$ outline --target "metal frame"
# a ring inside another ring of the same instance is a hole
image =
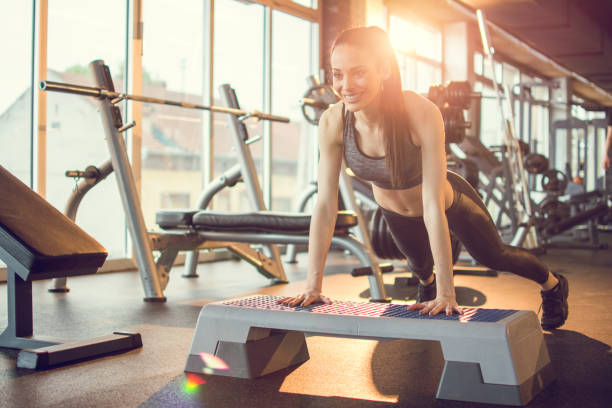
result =
[[[533,224],[533,212],[531,206],[531,200],[527,186],[527,182],[523,166],[523,161],[514,126],[513,110],[510,99],[511,94],[507,86],[503,84],[503,93],[509,97],[503,98],[495,70],[493,55],[493,49],[490,43],[490,36],[488,32],[488,22],[483,12],[479,8],[476,12],[485,56],[489,61],[492,68],[493,80],[505,138],[504,143],[506,147],[508,156],[508,175],[511,181],[513,204],[520,223],[511,242],[512,246],[523,246],[527,248],[537,248],[539,244],[536,230]]]
[[[123,99],[115,97],[110,72],[104,61],[92,61],[90,65],[97,86],[106,92],[95,92],[87,90],[91,95],[96,95],[102,118],[112,164],[134,246],[138,266],[145,295],[145,301],[166,301],[163,292],[169,278],[169,272],[177,255],[180,250],[189,250],[226,247],[240,254],[244,259],[258,267],[259,271],[268,277],[287,282],[285,276],[276,243],[308,243],[308,235],[229,233],[190,230],[165,233],[147,233],[134,178],[129,161],[125,142],[121,134],[129,125],[123,127],[119,109],[113,105]],[[249,138],[246,128],[243,123],[244,111],[239,110],[238,101],[232,88],[226,84],[221,87],[220,92],[225,102],[231,108],[222,108],[228,115],[234,145],[238,153],[240,175],[245,181],[251,205],[255,210],[265,210],[262,193],[257,176],[253,160],[247,145]],[[373,273],[369,276],[371,296],[375,301],[387,301],[384,285],[377,260],[365,245],[351,237],[338,236],[333,238],[332,243],[348,250],[354,254],[365,267],[370,267]],[[235,243],[265,244],[269,255],[265,256],[250,248]],[[65,86],[62,91],[79,94],[84,92],[83,87]],[[258,114],[260,118],[283,121],[286,119],[272,115]],[[228,174],[233,181],[238,178],[238,168],[234,167]],[[152,250],[162,251],[157,260],[153,259]],[[203,195],[201,202],[210,201],[211,194]],[[60,90],[62,84],[55,84],[50,90]],[[147,98],[131,95],[130,99],[143,100]],[[111,168],[107,163],[105,173],[111,173]],[[208,110],[220,110],[215,107],[209,107]],[[156,103],[162,102],[151,100]]]
[[[39,91],[37,97],[32,99],[31,137],[32,141],[31,185],[36,187],[38,193],[45,197],[46,186],[46,94]],[[148,0],[126,0],[126,8],[132,16],[126,16],[127,28],[126,38],[131,46],[126,48],[126,67],[131,62],[131,72],[126,75],[126,86],[129,74],[131,76],[130,91],[138,94],[142,93],[142,71],[143,31],[142,6]],[[31,85],[34,90],[38,82],[46,79],[47,65],[48,9],[48,0],[33,0],[33,24],[33,29],[38,35],[32,35],[32,67],[38,65],[37,78],[33,67]],[[205,39],[204,43],[208,50],[204,55],[205,61],[204,65],[205,77],[203,88],[205,101],[208,94],[208,103],[213,104],[212,98],[213,70],[214,58],[213,51],[214,29],[214,0],[205,0],[204,11]],[[131,131],[128,148],[130,160],[134,167],[135,188],[139,196],[141,192],[141,166],[142,116],[140,103],[128,103],[129,120],[134,120],[136,125]],[[322,25],[322,0],[318,1],[317,8],[310,8],[297,4],[290,0],[255,0],[253,1],[266,7],[271,11],[277,10],[318,24],[319,36],[319,56],[323,50],[320,45]],[[204,113],[204,126],[203,173],[205,184],[212,179],[213,148],[212,143],[212,121],[209,114]],[[33,61],[37,55],[37,64]],[[127,248],[127,254],[133,251]]]

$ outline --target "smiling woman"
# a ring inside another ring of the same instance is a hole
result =
[[[338,205],[338,178],[343,159],[357,177],[372,183],[373,193],[395,242],[419,280],[417,300],[409,309],[432,315],[462,313],[456,299],[451,258],[450,232],[454,233],[477,262],[494,270],[510,271],[541,285],[542,305],[542,328],[551,329],[561,326],[568,317],[568,282],[561,274],[552,274],[540,260],[525,249],[503,244],[485,205],[477,192],[460,176],[446,170],[444,125],[440,111],[433,103],[416,93],[402,90],[398,65],[393,48],[385,31],[375,26],[348,29],[338,35],[331,48],[331,65],[334,87],[342,100],[322,113],[319,129],[320,159],[318,181],[318,194],[310,226],[307,287],[303,294],[278,300],[282,304],[306,306],[315,302],[331,303],[321,292],[323,271],[337,215]]]

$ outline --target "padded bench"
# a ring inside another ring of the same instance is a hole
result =
[[[83,341],[69,341],[48,338],[40,339],[33,338],[32,281],[36,280],[96,273],[107,257],[106,249],[89,235],[4,168],[0,166],[0,239],[0,259],[7,264],[8,327],[0,334],[0,347],[20,349],[16,366],[26,368],[45,368],[114,352],[131,350],[142,346],[140,333],[119,333]]]
[[[193,229],[207,231],[270,233],[304,235],[309,233],[311,215],[291,213],[266,211],[260,211],[241,213],[212,211],[206,210],[164,210],[156,213],[156,223],[163,229]],[[357,218],[354,213],[347,211],[339,211],[334,235],[346,236],[350,228],[357,225]]]
[[[244,213],[222,212],[206,210],[164,210],[156,213],[156,222],[162,229],[175,232],[196,233],[198,237],[206,241],[215,242],[257,244],[308,244],[311,216],[300,213],[261,211],[248,212]],[[372,302],[386,302],[391,301],[386,295],[380,267],[374,253],[349,234],[349,229],[357,225],[358,220],[356,214],[350,211],[339,211],[331,244],[348,251],[357,257],[362,266],[357,269],[359,274],[368,276]],[[393,268],[385,268],[386,271]]]
[[[385,340],[392,339],[436,340],[440,342],[445,361],[444,369],[436,398],[510,405],[525,405],[554,379],[554,373],[537,316],[531,311],[488,309],[465,309],[463,315],[422,316],[416,311],[407,310],[406,305],[357,302],[336,302],[330,305],[317,304],[306,307],[292,307],[276,304],[281,297],[260,295],[207,304],[200,312],[186,366],[185,372],[201,373],[210,369],[201,353],[216,355],[227,363],[228,370],[214,370],[214,374],[246,378],[259,377],[305,361],[309,359],[304,333],[329,336]]]

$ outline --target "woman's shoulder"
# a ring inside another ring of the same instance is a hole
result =
[[[410,116],[421,117],[424,115],[434,115],[439,114],[439,110],[437,106],[427,98],[424,96],[415,92],[408,90],[404,90],[403,93],[405,106],[407,112]]]
[[[408,119],[409,126],[413,133],[413,141],[417,146],[421,146],[424,139],[431,139],[425,135],[428,135],[432,132],[437,132],[444,127],[441,113],[439,109],[435,104],[425,97],[412,91],[404,91],[405,108]]]
[[[324,111],[321,116],[319,123],[320,127],[329,131],[336,132],[334,131],[342,130],[344,121],[343,115],[344,111],[342,102],[337,102]]]

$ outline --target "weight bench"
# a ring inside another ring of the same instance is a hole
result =
[[[8,326],[0,335],[0,347],[20,349],[17,360],[17,367],[36,369],[49,367],[115,352],[131,350],[142,346],[140,333],[118,333],[83,341],[71,341],[49,338],[33,338],[32,281],[36,280],[96,273],[107,257],[107,253],[104,247],[0,165],[0,258],[7,266]]]
[[[263,211],[258,211],[242,213],[220,212],[205,210],[163,210],[156,213],[156,222],[162,229],[189,234],[197,234],[202,240],[202,245],[211,242],[259,244],[308,244],[308,239],[311,216],[300,213],[294,213]],[[362,243],[349,234],[349,229],[357,224],[357,216],[351,211],[339,211],[331,244],[348,251],[357,257],[362,266],[359,270],[364,274],[364,269],[369,269],[368,274],[371,296],[373,301],[384,302],[390,301],[385,295],[384,286],[376,258]],[[261,272],[260,261],[256,256],[246,260],[256,266]],[[371,273],[374,269],[379,272]],[[231,245],[227,247],[232,249]]]
[[[277,304],[278,296],[253,296],[208,304],[203,307],[199,316],[185,370],[194,373],[210,372],[200,353],[216,355],[228,364],[228,370],[214,370],[214,374],[245,378],[256,378],[303,362],[309,359],[304,333],[328,336],[384,340],[395,339],[435,340],[440,342],[445,360],[445,365],[436,398],[510,405],[525,405],[553,380],[555,376],[537,317],[532,311],[485,309],[466,309],[463,315],[422,316],[416,311],[408,311],[405,305],[358,302],[336,302],[330,305],[319,304],[295,308]]]

